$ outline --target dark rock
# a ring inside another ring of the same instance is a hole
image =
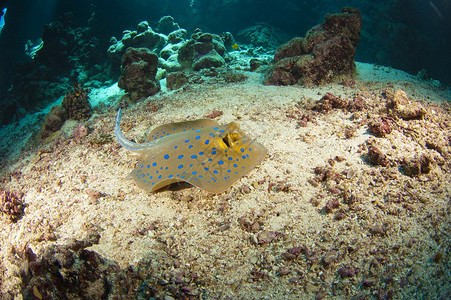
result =
[[[296,84],[315,85],[319,85],[335,81],[343,76],[350,76],[354,75],[356,67],[354,61],[355,52],[359,39],[362,21],[360,13],[357,9],[347,8],[343,8],[341,14],[330,14],[326,15],[325,20],[322,24],[316,26],[309,30],[304,38],[295,38],[278,48],[274,58],[274,65],[271,66],[264,79],[263,83],[267,85],[291,85]]]
[[[180,27],[177,22],[176,24],[172,16],[163,16],[159,21],[157,26],[156,31],[167,35],[172,32],[176,30],[180,29]]]
[[[432,168],[434,163],[434,159],[430,156],[426,154],[422,154],[421,156],[417,156],[409,158],[404,158],[402,163],[401,165],[403,170],[405,174],[412,177],[417,176],[422,174],[426,174],[430,172]]]
[[[378,148],[374,146],[370,146],[368,150],[367,157],[368,162],[373,165],[376,165],[387,166],[389,162],[388,161],[385,154],[382,153]]]
[[[385,137],[387,134],[391,133],[392,129],[390,124],[389,121],[383,118],[377,118],[371,120],[368,125],[369,126],[368,131],[378,137]]]
[[[252,58],[249,62],[251,72],[252,71],[256,71],[262,64],[261,60],[254,58]]]
[[[117,85],[126,91],[130,96],[132,101],[136,101],[143,98],[156,94],[160,89],[159,81],[155,79],[158,62],[158,56],[153,52],[146,48],[128,48],[122,59],[122,73]]]
[[[181,72],[175,72],[168,74],[166,77],[166,85],[168,89],[172,90],[177,89],[189,82],[189,78],[185,73]]]
[[[83,89],[79,84],[75,84],[70,92],[65,95],[63,99],[62,104],[67,113],[67,118],[75,120],[83,120],[87,119],[91,116],[91,112],[92,108],[88,98],[89,89]]]
[[[56,132],[60,129],[67,117],[67,112],[63,107],[59,105],[54,105],[45,118],[37,137],[37,143],[43,141]]]
[[[224,65],[225,63],[224,58],[218,54],[214,49],[207,54],[196,59],[194,63],[193,64],[193,70],[197,71],[203,69],[207,69],[213,67],[220,67]]]

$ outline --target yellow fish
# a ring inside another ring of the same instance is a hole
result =
[[[231,46],[234,50],[237,50],[239,47],[239,45],[235,43]]]
[[[139,154],[138,164],[128,177],[134,180],[139,187],[147,191],[153,192],[167,185],[177,182],[186,182],[212,193],[220,193],[228,189],[245,174],[258,165],[263,159],[267,152],[264,146],[248,138],[240,129],[238,124],[234,122],[222,126],[209,119],[202,119],[191,121],[171,123],[159,126],[150,132],[145,143],[137,143],[127,140],[122,134],[120,128],[121,112],[119,108],[115,128],[115,134],[119,143],[126,148]]]

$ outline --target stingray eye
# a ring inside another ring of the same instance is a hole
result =
[[[222,138],[222,142],[227,146],[225,147],[229,147],[231,146],[229,142],[229,134],[228,134]]]

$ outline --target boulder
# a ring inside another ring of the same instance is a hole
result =
[[[263,84],[268,85],[284,85],[303,84],[308,86],[326,84],[340,79],[343,77],[354,75],[356,70],[354,60],[356,48],[359,41],[361,26],[362,22],[360,13],[357,9],[351,8],[343,8],[341,13],[337,14],[327,14],[323,23],[314,27],[308,31],[304,38],[297,37],[282,45],[278,48],[274,56],[274,62],[265,75]]]

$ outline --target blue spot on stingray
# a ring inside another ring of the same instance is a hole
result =
[[[150,165],[147,165],[147,168],[150,168]]]
[[[183,168],[183,165],[179,165],[178,168],[179,169]]]
[[[213,171],[214,174],[218,174],[218,171],[216,170]]]
[[[153,177],[154,176],[150,176],[149,179],[152,179]]]
[[[202,178],[203,176],[204,175],[199,175],[199,178]]]
[[[247,154],[246,153],[246,157],[249,158],[249,155]]]
[[[203,152],[199,152],[199,154],[200,156],[204,154]]]
[[[173,176],[174,175],[169,175],[168,178],[172,178]]]
[[[194,145],[189,145],[188,149],[189,148],[190,150],[193,146]]]
[[[238,165],[237,164],[233,164],[233,167],[238,167]]]
[[[164,155],[164,159],[169,159],[169,155],[165,154],[167,155]]]
[[[192,175],[196,175],[197,173],[198,172],[194,171],[193,170]]]
[[[223,133],[224,131],[225,130],[220,130],[220,133]]]
[[[188,143],[189,141],[190,140],[185,140],[185,143]]]
[[[158,179],[161,179],[162,175],[160,175],[159,174]]]
[[[211,154],[214,155],[216,154],[216,151],[212,151]]]
[[[184,155],[180,155],[176,158],[181,159],[185,156]]]
[[[241,157],[244,159],[246,159],[246,156],[244,155]]]
[[[179,146],[174,146],[174,149],[177,149],[178,147]]]
[[[142,170],[138,170],[137,173],[138,173]]]
[[[192,155],[191,157],[192,159],[196,159],[197,157],[197,155]]]
[[[232,157],[228,157],[228,160],[233,160],[233,158]]]
[[[232,170],[227,170],[228,173],[232,172],[230,171]]]
[[[145,165],[141,165],[141,168],[145,167],[143,166]]]
[[[189,167],[192,167],[193,165],[194,164],[190,164]]]
[[[197,130],[194,132],[201,132],[201,130]]]
[[[220,128],[218,127],[214,127],[213,130],[218,130]]]
[[[168,167],[166,167],[165,170],[168,170]]]
[[[210,170],[206,167],[203,169],[206,171]]]
[[[153,165],[151,166],[155,166],[154,167],[158,164],[155,162],[151,164]]]
[[[223,165],[225,163],[221,160],[219,161],[218,162],[219,165]]]
[[[200,136],[196,136],[195,138],[196,140],[200,139]]]
[[[209,144],[209,140],[206,140],[205,143],[207,146]]]
[[[252,151],[252,148],[249,148],[249,151]]]
[[[240,151],[243,152],[244,152],[244,148],[241,148]]]
[[[209,160],[208,158],[208,161],[212,161],[211,157]]]

